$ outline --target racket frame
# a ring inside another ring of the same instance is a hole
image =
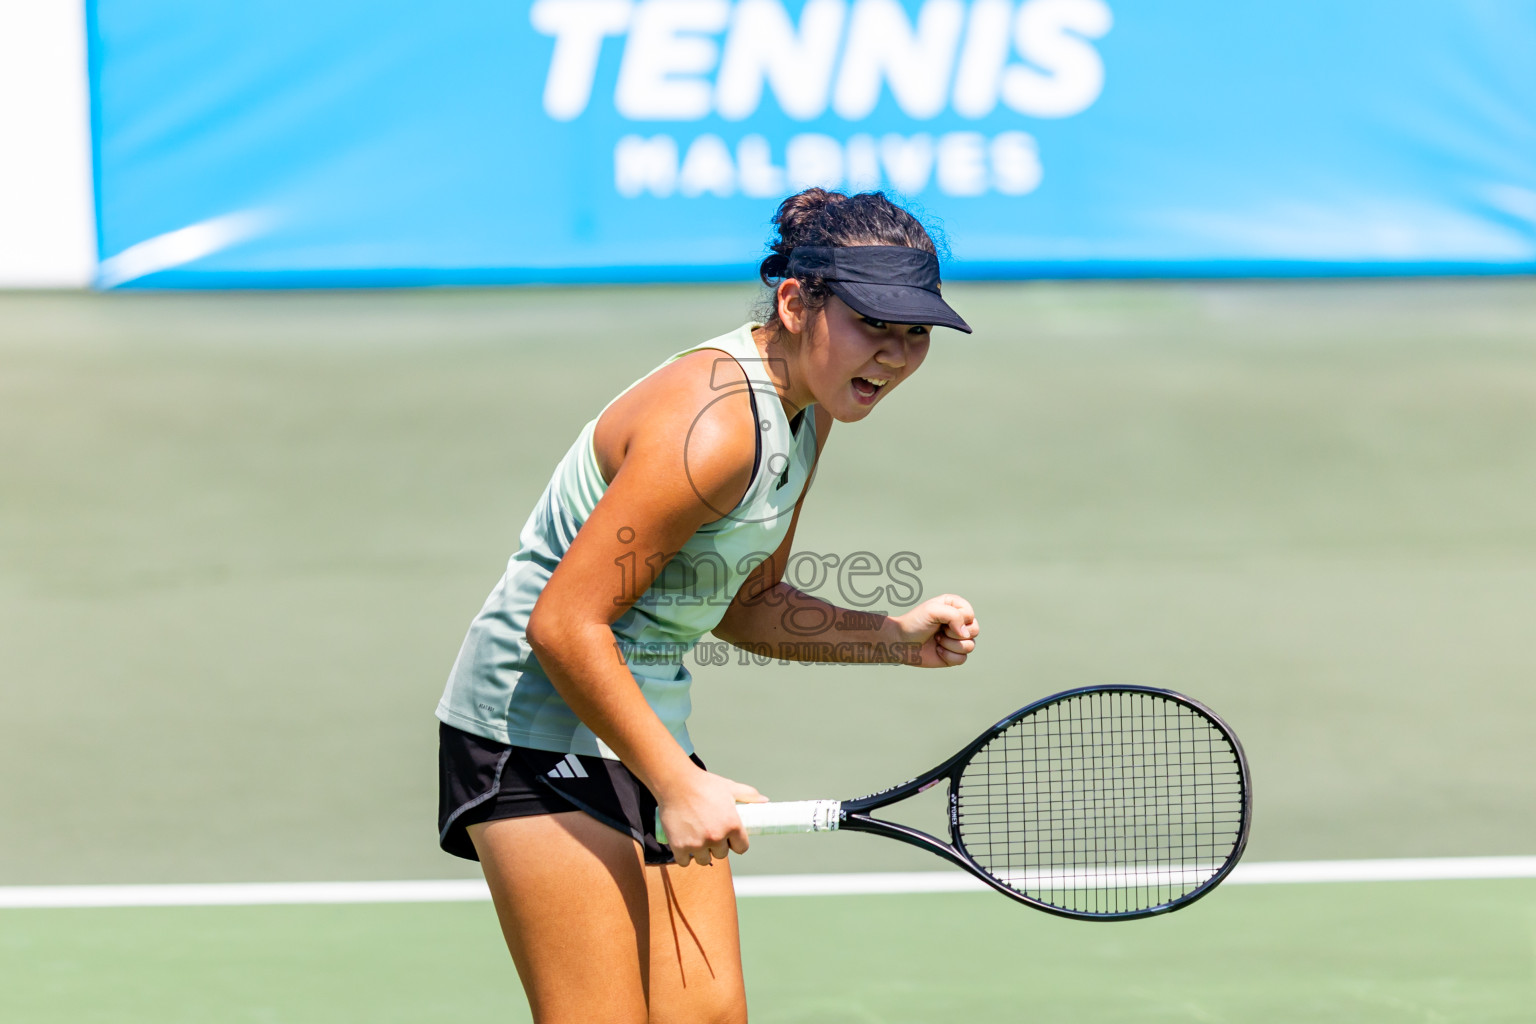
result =
[[[842,803],[840,829],[883,836],[932,852],[974,875],[1005,896],[1055,915],[1081,920],[1124,920],[1154,916],[1185,907],[1206,895],[1229,874],[1245,850],[1251,824],[1252,786],[1245,751],[1232,729],[1206,705],[1175,691],[1140,685],[1099,684],[1075,688],[1044,697],[1006,716],[938,766],[902,784]],[[1220,870],[1198,887],[1172,901],[1149,909],[1115,912],[1087,912],[1058,907],[1017,891],[990,875],[965,849],[959,830],[959,781],[972,757],[989,742],[1022,719],[1051,704],[1084,695],[1105,692],[1146,694],[1166,699],[1193,710],[1216,728],[1234,749],[1243,788],[1242,817],[1235,845]],[[947,810],[951,842],[946,842],[922,830],[872,816],[870,812],[900,802],[943,781],[948,781]]]

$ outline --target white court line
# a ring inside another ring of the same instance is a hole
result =
[[[482,879],[457,880],[137,885],[31,886],[0,887],[0,909],[394,903],[485,901],[490,897]],[[1278,862],[1239,864],[1223,885],[1536,878],[1536,856]],[[931,893],[980,891],[986,888],[981,882],[959,871],[738,876],[735,887],[739,897]]]

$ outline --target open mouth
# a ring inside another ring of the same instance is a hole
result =
[[[853,389],[857,397],[866,402],[872,402],[889,383],[890,379],[878,378],[856,377],[852,380]]]

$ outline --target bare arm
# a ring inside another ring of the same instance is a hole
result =
[[[678,552],[699,526],[718,517],[711,507],[733,507],[750,481],[756,426],[743,390],[738,408],[709,389],[712,358],[700,359],[687,357],[651,376],[622,400],[634,414],[622,440],[622,459],[606,491],[556,567],[530,615],[526,638],[555,688],[581,720],[623,760],[658,798],[671,846],[680,863],[725,855],[727,847],[743,853],[748,844],[733,805],[739,800],[763,799],[756,791],[698,769],[649,706],[615,646],[611,625],[628,609],[644,586],[626,586],[618,564],[627,555],[643,567],[648,556]],[[688,465],[684,468],[683,439],[688,438]]]
[[[950,593],[928,600],[898,617],[838,607],[780,581],[753,599],[734,604],[713,635],[739,647],[786,661],[838,663],[895,663],[923,667],[951,667],[963,664],[975,647],[980,630],[974,611],[966,600]]]
[[[812,662],[896,663],[930,667],[962,665],[973,649],[980,631],[972,607],[957,595],[940,595],[897,617],[844,608],[805,593],[782,581],[806,494],[802,492],[786,535],[777,550],[752,573],[713,632],[713,636],[748,650],[782,660]],[[818,460],[831,430],[832,417],[818,413]]]

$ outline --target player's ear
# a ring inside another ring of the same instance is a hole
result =
[[[807,320],[806,304],[800,282],[794,278],[785,278],[776,289],[776,300],[778,308],[779,321],[790,334],[800,335],[805,328]]]

